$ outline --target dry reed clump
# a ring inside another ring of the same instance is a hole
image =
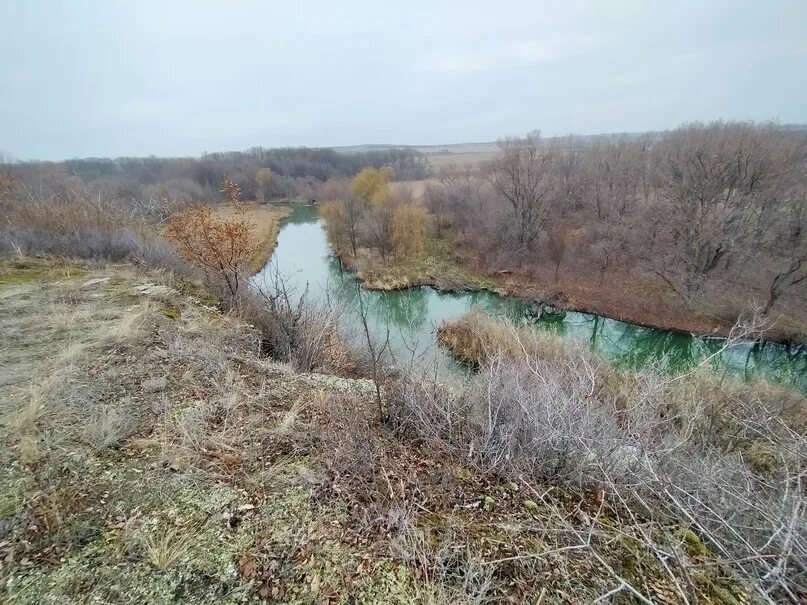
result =
[[[598,489],[658,523],[676,522],[694,530],[724,564],[733,568],[757,596],[768,602],[807,594],[807,476],[804,472],[807,444],[803,429],[807,403],[800,394],[763,383],[745,383],[701,368],[677,377],[649,371],[626,373],[576,346],[548,347],[544,338],[526,329],[473,314],[441,329],[441,342],[458,348],[461,357],[477,364],[480,370],[462,388],[447,388],[427,376],[407,375],[398,385],[390,411],[401,430],[468,457],[487,470],[577,488]]]
[[[475,366],[479,366],[490,360],[492,356],[501,355],[512,358],[524,356],[548,357],[558,353],[563,346],[561,340],[548,334],[539,334],[525,326],[521,326],[514,323],[494,321],[477,307],[453,322],[445,322],[438,327],[437,334],[438,343],[458,358]]]
[[[186,556],[193,545],[194,533],[189,528],[157,526],[158,527],[142,526],[136,536],[138,544],[142,550],[147,561],[155,568],[159,570],[164,570],[179,562],[182,558]]]

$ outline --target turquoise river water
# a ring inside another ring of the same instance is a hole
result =
[[[552,331],[566,338],[584,341],[595,351],[617,364],[629,367],[642,367],[652,363],[672,372],[685,371],[723,347],[723,340],[649,328],[591,314],[578,312],[542,313],[538,319],[528,319],[526,301],[489,292],[441,292],[427,286],[391,292],[370,291],[361,287],[351,272],[343,269],[329,247],[315,207],[298,205],[281,227],[275,251],[269,263],[254,279],[258,286],[276,271],[298,295],[307,289],[307,296],[321,300],[325,298],[345,305],[357,328],[359,305],[368,308],[368,324],[377,335],[385,335],[389,329],[391,347],[397,358],[427,359],[443,367],[456,367],[458,363],[436,345],[435,332],[442,321],[459,317],[473,307],[479,307],[493,315],[505,315],[517,320],[532,321],[538,329]],[[761,377],[791,385],[807,393],[807,348],[758,341],[740,343],[724,351],[711,361],[716,367],[748,378]]]

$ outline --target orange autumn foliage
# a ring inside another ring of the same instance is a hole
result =
[[[228,179],[224,179],[222,192],[226,200],[236,210],[234,216],[225,218],[217,215],[208,204],[194,204],[171,216],[165,235],[175,243],[182,258],[200,269],[207,275],[220,280],[225,284],[231,297],[236,298],[246,267],[258,248],[259,242],[255,234],[254,224],[245,217],[246,206],[240,201],[240,191],[237,185]]]

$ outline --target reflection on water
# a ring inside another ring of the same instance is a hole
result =
[[[284,222],[271,263],[254,279],[258,287],[276,269],[298,293],[308,290],[309,296],[337,301],[354,311],[359,310],[359,297],[368,310],[368,322],[373,331],[384,335],[389,328],[391,347],[400,356],[424,354],[445,367],[456,367],[457,363],[435,345],[435,332],[441,322],[459,317],[473,307],[479,307],[492,314],[527,320],[527,305],[518,299],[504,298],[490,292],[447,293],[428,288],[417,288],[392,292],[368,291],[360,287],[352,274],[343,270],[338,260],[332,257],[315,206],[296,206],[291,217]],[[683,371],[718,351],[723,344],[720,339],[694,337],[690,335],[652,329],[595,315],[576,312],[543,313],[535,322],[538,327],[571,339],[587,342],[592,349],[622,366],[636,368],[654,365],[664,370]],[[804,347],[789,346],[766,342],[748,342],[734,346],[714,358],[715,366],[751,378],[763,376],[792,385],[807,393],[807,352]],[[354,328],[358,325],[358,313],[352,313]]]

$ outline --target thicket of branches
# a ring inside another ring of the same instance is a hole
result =
[[[80,259],[121,261],[126,260],[145,265],[166,268],[184,273],[188,269],[176,256],[170,244],[145,223],[144,216],[153,210],[139,205],[119,204],[102,197],[90,198],[77,197],[69,200],[58,201],[50,199],[21,201],[9,195],[4,198],[0,197],[0,252],[8,252],[20,255],[49,255]]]
[[[423,253],[426,239],[427,215],[425,208],[413,202],[410,195],[391,192],[390,183],[394,175],[394,170],[388,166],[379,169],[365,168],[349,182],[345,180],[333,182],[323,190],[329,199],[322,206],[321,215],[325,221],[326,233],[331,244],[341,255],[348,254],[355,257],[361,247],[373,249],[379,253],[384,264],[393,255],[404,257],[417,257]]]
[[[719,123],[688,125],[666,133],[643,136],[600,138],[593,141],[575,138],[542,140],[538,132],[501,142],[501,156],[480,170],[451,168],[440,174],[440,183],[427,188],[426,202],[440,231],[452,226],[461,246],[487,268],[533,268],[550,261],[556,277],[573,260],[576,280],[593,277],[600,284],[617,269],[623,274],[634,270],[654,275],[691,308],[716,284],[732,283],[754,291],[758,303],[770,310],[786,292],[805,291],[807,284],[807,135],[778,128],[773,124]]]
[[[673,377],[649,369],[639,372],[620,371],[583,347],[558,341],[556,337],[476,314],[445,327],[452,349],[480,362],[477,375],[455,382],[437,381],[428,373],[409,372],[400,379],[390,396],[389,414],[395,430],[525,484],[545,485],[530,495],[552,512],[551,499],[544,499],[556,486],[597,491],[601,511],[634,528],[633,539],[638,540],[668,572],[680,602],[699,602],[692,580],[698,573],[699,563],[681,556],[669,536],[689,532],[718,560],[740,576],[757,599],[767,602],[798,602],[807,592],[807,475],[803,464],[807,453],[807,406],[800,395],[764,384],[751,385],[722,378],[705,367]],[[558,513],[547,524],[566,538],[557,545],[564,550],[580,549],[603,561],[611,546],[599,537],[611,527],[599,514],[582,524]],[[643,594],[623,578],[617,592]],[[754,325],[739,327],[733,338],[742,338]]]

